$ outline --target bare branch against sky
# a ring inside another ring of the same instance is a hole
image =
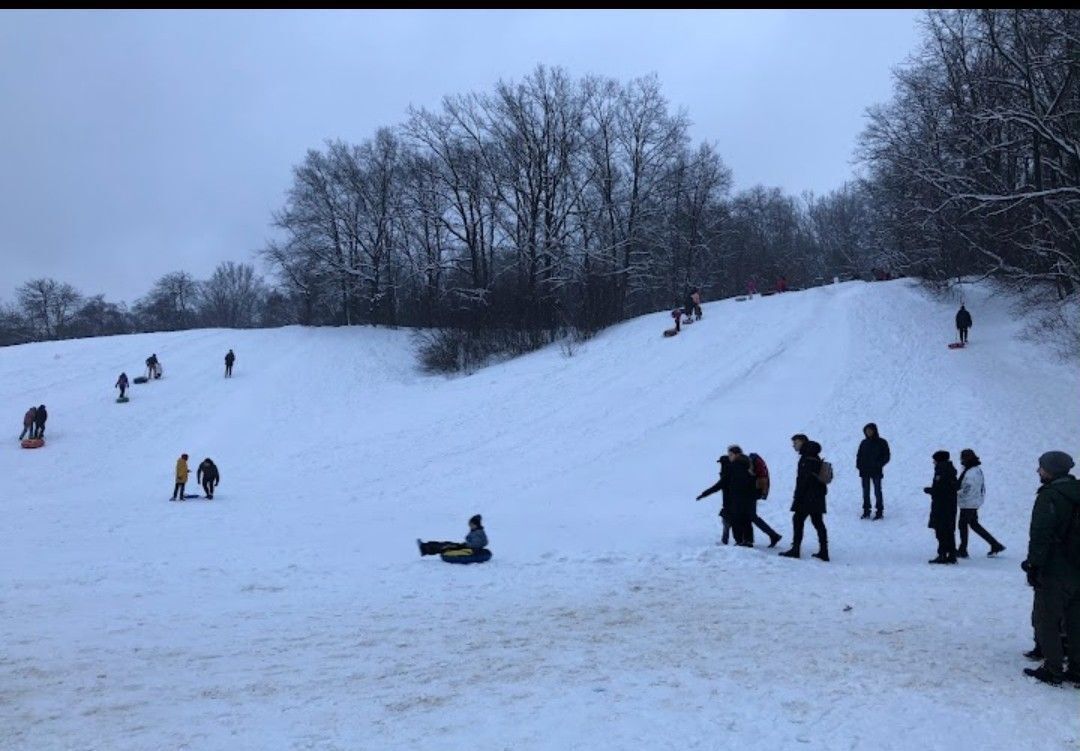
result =
[[[891,69],[915,49],[918,11],[448,12],[6,12],[0,13],[0,97],[3,126],[0,141],[0,299],[11,300],[15,286],[32,277],[53,276],[91,293],[129,300],[144,293],[161,273],[181,269],[203,278],[222,260],[248,261],[270,234],[271,211],[281,205],[293,165],[329,137],[359,142],[380,126],[401,123],[409,105],[433,106],[446,94],[488,90],[500,78],[519,78],[539,63],[566,68],[573,75],[599,73],[624,80],[655,71],[671,104],[687,110],[695,139],[713,142],[734,173],[736,190],[761,183],[789,191],[828,191],[852,176],[851,154],[866,106],[889,98]]]

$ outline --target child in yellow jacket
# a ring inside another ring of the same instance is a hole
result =
[[[178,460],[176,464],[175,483],[173,494],[171,500],[175,501],[184,499],[184,489],[188,478],[189,472],[187,461],[189,456],[185,452]]]

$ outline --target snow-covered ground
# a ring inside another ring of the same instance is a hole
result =
[[[1075,749],[1080,741],[1080,690],[1050,688],[1022,677],[1032,594],[1019,570],[1040,452],[1075,449],[1080,436],[1080,370],[1016,338],[1023,324],[985,287],[966,293],[975,321],[969,349],[951,352],[953,302],[930,299],[907,281],[841,284],[789,295],[705,305],[705,318],[674,339],[661,338],[667,314],[648,315],[608,330],[567,358],[555,347],[457,379],[418,375],[407,332],[366,329],[180,332],[0,348],[0,408],[15,438],[26,407],[44,402],[50,410],[46,449],[26,452],[13,440],[0,446],[0,749],[411,749],[431,747],[501,749]],[[970,559],[954,567],[928,566],[936,545],[926,526],[932,451],[969,447],[982,455],[989,490],[981,521],[1009,547],[997,560],[973,537]],[[759,512],[786,536],[777,550],[719,547],[715,497],[696,504],[693,497],[716,479],[716,458],[731,441],[764,455],[773,471],[773,492]],[[795,431],[819,439],[838,474],[828,497],[832,563],[809,559],[817,544],[810,527],[803,561],[776,557],[789,541]],[[886,520],[863,522],[854,452],[865,422],[877,421],[895,456],[886,471]],[[460,539],[470,514],[483,513],[496,557],[486,566],[451,566],[417,556],[414,538]],[[179,453],[217,461],[223,480],[214,502],[167,503]],[[121,369],[134,376],[151,350],[164,362],[165,380],[133,388],[131,403],[118,406],[110,389]],[[222,356],[232,346],[238,355],[235,379],[222,379]]]

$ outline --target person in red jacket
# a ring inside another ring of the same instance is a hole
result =
[[[779,293],[783,293],[787,291],[788,287],[787,281],[785,276],[781,275],[778,280],[776,286],[776,291]]]

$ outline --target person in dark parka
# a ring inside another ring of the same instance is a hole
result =
[[[718,491],[722,491],[723,509],[721,513],[725,526],[725,539],[728,525],[734,531],[735,545],[753,547],[753,522],[756,516],[757,501],[760,496],[750,460],[737,445],[729,446],[727,453],[717,461],[721,466],[721,475],[718,482],[700,494],[696,500],[700,500]]]
[[[220,481],[220,473],[215,463],[209,458],[205,458],[199,465],[197,469],[197,482],[202,486],[207,500],[213,499],[214,490]]]
[[[797,478],[791,510],[793,514],[793,538],[791,550],[779,554],[783,557],[796,558],[800,557],[805,520],[809,517],[818,535],[819,549],[813,556],[823,561],[829,561],[828,536],[823,517],[826,512],[827,487],[819,478],[822,465],[820,444],[810,440],[803,434],[797,434],[793,439],[793,445],[800,454],[797,471]]]
[[[434,555],[453,550],[463,550],[468,549],[476,551],[486,548],[489,543],[482,522],[481,514],[476,514],[468,520],[469,531],[465,538],[465,543],[441,541],[430,541],[424,542],[417,538],[417,542],[421,556]]]
[[[235,360],[235,354],[231,348],[225,356],[225,377],[230,378],[232,375],[232,371]]]
[[[971,314],[962,304],[955,318],[955,322],[959,335],[959,341],[966,344],[968,340],[968,330],[972,327],[973,323]]]
[[[1056,685],[1066,678],[1080,683],[1080,564],[1069,552],[1070,541],[1077,530],[1071,528],[1076,515],[1080,513],[1080,482],[1069,473],[1075,462],[1066,452],[1050,451],[1040,456],[1038,471],[1041,483],[1031,514],[1028,553],[1022,567],[1035,591],[1034,620],[1037,645],[1045,661],[1041,667],[1024,669],[1024,673],[1041,681]],[[1068,634],[1069,670],[1063,669],[1066,650],[1061,633],[1062,621]]]
[[[931,503],[928,527],[934,530],[938,541],[938,556],[928,562],[932,564],[955,564],[957,560],[955,533],[957,522],[957,494],[958,488],[956,467],[951,463],[949,452],[942,450],[931,455],[934,463],[934,477],[931,486],[923,489],[931,498]]]
[[[868,423],[863,429],[864,437],[859,446],[856,463],[862,483],[863,503],[862,518],[870,518],[870,488],[873,483],[876,502],[875,520],[882,520],[884,507],[882,489],[883,470],[891,458],[889,443],[879,435],[876,423]]]
[[[719,515],[722,526],[722,534],[721,541],[723,545],[728,545],[733,523],[734,513],[731,494],[725,491],[726,482],[730,477],[730,458],[725,454],[716,461],[720,466],[720,476],[716,483],[698,495],[695,500],[699,501],[719,491],[722,493],[722,503]],[[736,545],[739,541],[739,536],[736,532]]]
[[[36,410],[34,419],[35,423],[35,428],[33,433],[33,437],[38,438],[44,438],[44,433],[47,416],[46,406],[42,404]]]

